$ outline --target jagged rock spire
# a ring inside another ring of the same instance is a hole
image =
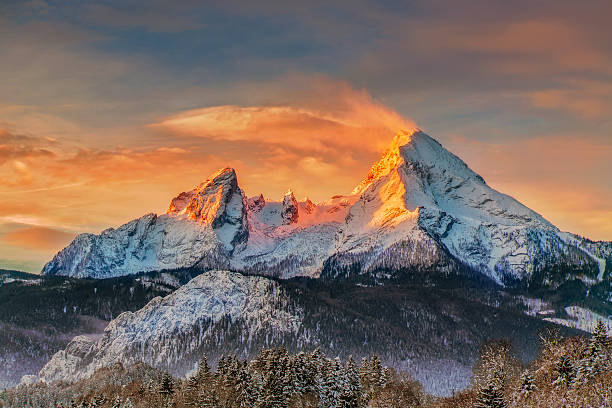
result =
[[[178,217],[183,216],[205,225],[209,225],[214,229],[223,231],[222,235],[218,230],[218,237],[228,250],[232,251],[237,244],[246,242],[248,238],[248,229],[246,211],[246,198],[238,184],[236,173],[233,168],[227,167],[219,170],[202,183],[196,186],[193,190],[181,193],[171,201],[167,214]]]
[[[299,212],[298,203],[296,199],[292,190],[290,189],[285,195],[283,199],[281,212],[281,216],[284,225],[286,225],[297,222],[299,216]]]

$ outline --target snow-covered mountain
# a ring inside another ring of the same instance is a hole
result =
[[[507,286],[557,285],[571,278],[577,278],[591,285],[610,275],[605,266],[612,263],[612,244],[604,242],[593,242],[572,234],[563,232],[539,215],[514,199],[491,188],[461,160],[424,133],[418,131],[399,133],[381,159],[350,195],[334,197],[326,202],[315,204],[308,200],[298,201],[290,191],[279,201],[266,200],[262,195],[248,199],[238,185],[234,170],[227,168],[219,171],[197,187],[174,198],[167,213],[159,216],[150,214],[115,229],[106,230],[99,235],[85,234],[79,236],[44,267],[43,274],[101,278],[155,270],[197,266],[207,269],[224,268],[285,278],[296,276],[322,277],[335,279],[398,278],[417,272],[439,272],[445,274],[468,270]]]
[[[228,322],[237,326],[239,321],[248,331],[240,333],[241,341],[247,346],[256,341],[261,332],[270,336],[270,341],[287,333],[296,333],[302,321],[299,310],[293,310],[289,307],[287,297],[282,295],[279,285],[273,281],[262,277],[248,276],[226,271],[214,271],[200,275],[165,298],[157,297],[137,312],[124,312],[107,326],[102,337],[97,342],[86,336],[76,336],[65,349],[56,353],[39,373],[39,378],[48,382],[60,379],[74,381],[88,377],[97,369],[119,362],[127,365],[142,362],[166,369],[189,368],[201,354],[201,348],[224,332]],[[189,360],[188,367],[182,365]]]

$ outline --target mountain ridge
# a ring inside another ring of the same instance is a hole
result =
[[[610,274],[605,267],[612,262],[612,247],[608,242],[597,243],[560,230],[540,215],[511,197],[493,189],[465,163],[419,129],[409,132],[399,132],[380,159],[349,196],[336,196],[325,202],[314,204],[310,200],[298,201],[290,191],[281,201],[265,200],[262,195],[248,198],[239,186],[235,169],[223,168],[193,189],[179,194],[172,200],[166,215],[149,214],[115,229],[109,229],[99,235],[85,234],[79,236],[43,268],[43,274],[101,278],[155,270],[197,266],[203,269],[226,268],[284,278],[307,276],[347,277],[346,270],[361,269],[359,274],[375,273],[382,268],[392,270],[408,269],[455,273],[460,267],[448,265],[454,262],[486,276],[503,286],[555,286],[573,278],[596,284]],[[329,265],[339,265],[339,270],[329,270]],[[392,263],[384,258],[396,258]]]

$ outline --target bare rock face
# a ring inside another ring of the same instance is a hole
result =
[[[304,202],[304,203],[303,207],[306,214],[312,214],[316,209],[316,205],[308,198],[306,198]]]
[[[190,191],[181,193],[171,201],[167,214],[176,217],[184,217],[204,225],[210,225],[215,231],[219,240],[227,251],[231,252],[238,246],[246,242],[248,238],[247,201],[245,196],[239,187],[235,170],[231,168],[225,168],[220,170],[205,181]]]
[[[284,225],[288,225],[294,223],[296,223],[299,217],[299,210],[298,203],[292,191],[290,189],[285,195],[282,202],[281,217]]]
[[[266,204],[266,201],[263,195],[263,194],[258,195],[260,196],[254,197],[248,200],[248,211],[251,212],[257,212],[261,210]]]
[[[244,196],[238,185],[235,169],[225,168],[220,170],[205,181],[190,191],[181,193],[171,201],[167,214],[175,216],[185,216],[204,225],[210,225],[214,228],[220,228],[229,220],[235,223],[242,221]]]

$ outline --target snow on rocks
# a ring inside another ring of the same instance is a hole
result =
[[[212,327],[225,319],[234,323],[240,320],[245,330],[243,336],[247,342],[265,329],[275,333],[297,333],[303,318],[298,312],[292,313],[284,302],[284,296],[277,282],[261,277],[249,276],[227,271],[209,271],[195,278],[168,296],[155,298],[138,312],[124,312],[108,324],[101,339],[96,342],[84,336],[77,336],[68,344],[67,348],[56,353],[40,372],[38,381],[50,382],[59,380],[73,382],[90,376],[95,370],[115,363],[130,364],[141,361],[163,370],[177,364],[190,353],[198,354],[202,345],[216,336],[211,331]]]
[[[299,215],[299,210],[298,203],[292,191],[290,189],[285,195],[282,202],[281,216],[282,222],[285,225],[291,224],[297,222]]]
[[[541,216],[512,198],[493,189],[461,160],[420,130],[398,133],[382,157],[349,196],[334,196],[329,201],[315,204],[309,200],[297,201],[291,190],[279,201],[267,200],[261,195],[247,200],[238,183],[235,171],[230,168],[221,169],[191,191],[184,192],[173,198],[167,213],[160,216],[150,214],[115,229],[106,230],[100,235],[82,234],[45,266],[42,273],[99,278],[155,270],[200,265],[203,269],[231,267],[238,270],[286,278],[301,275],[319,277],[330,258],[347,268],[351,262],[358,262],[364,274],[382,268],[401,269],[422,266],[432,269],[449,268],[448,256],[504,286],[542,284],[555,286],[570,278],[569,273],[590,285],[604,279],[606,263],[612,260],[612,243],[592,242],[569,233],[563,233]],[[560,269],[570,272],[552,275],[545,272]],[[387,259],[394,253],[394,263]]]

